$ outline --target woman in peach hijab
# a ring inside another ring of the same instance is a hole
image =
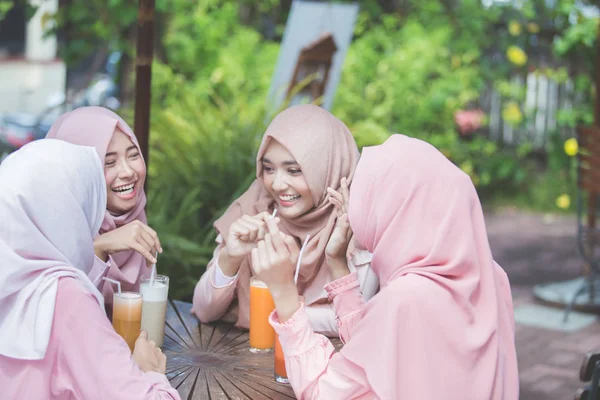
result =
[[[344,346],[338,354],[326,337],[314,333],[307,321],[307,314],[293,283],[294,264],[289,260],[297,256],[297,248],[286,246],[286,235],[280,232],[274,219],[268,221],[269,232],[252,252],[253,267],[258,277],[268,285],[277,306],[270,319],[278,335],[285,355],[288,377],[298,399],[426,399],[513,400],[519,397],[517,362],[514,339],[514,321],[510,288],[506,274],[494,260],[489,247],[483,215],[476,191],[469,177],[428,143],[401,135],[393,135],[382,145],[364,149],[350,193],[347,216],[342,206],[340,221],[348,219],[356,240],[372,253],[372,267],[381,284],[380,292],[368,302],[360,296],[356,275],[352,273],[332,283],[336,288],[333,301],[345,304],[345,310],[354,320]],[[339,313],[337,318],[348,318]]]
[[[120,281],[123,290],[138,291],[141,279],[150,274],[149,266],[156,262],[155,255],[163,251],[156,232],[148,226],[145,212],[146,198],[144,190],[146,167],[136,136],[126,122],[112,111],[99,107],[82,107],[62,115],[52,126],[47,137],[59,139],[75,144],[95,147],[101,158],[107,187],[107,209],[98,235],[93,242],[96,256],[94,266],[90,272],[90,279],[102,289],[109,312],[112,302],[113,286],[104,282],[100,279],[108,273],[108,277]]]
[[[351,246],[347,252],[346,238],[336,230],[337,215],[330,194],[350,184],[359,155],[356,144],[348,128],[338,119],[322,108],[312,105],[301,105],[286,109],[273,120],[263,137],[257,156],[256,179],[245,193],[231,205],[222,217],[214,224],[219,234],[214,256],[196,287],[193,302],[193,311],[203,323],[222,318],[233,320],[238,327],[249,328],[249,282],[251,274],[250,252],[264,235],[265,221],[276,208],[282,230],[300,246],[309,234],[298,279],[298,290],[304,296],[310,321],[315,330],[333,336],[344,333],[344,321],[337,321],[330,304],[326,285],[335,279],[336,265],[348,265],[358,273],[364,296],[368,299],[376,292],[378,284],[373,273],[369,271],[370,253]]]

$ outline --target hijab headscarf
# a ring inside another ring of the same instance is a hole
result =
[[[50,337],[59,277],[72,277],[78,279],[98,300],[100,306],[104,309],[103,297],[86,275],[94,263],[93,239],[101,225],[106,207],[106,188],[102,164],[93,148],[74,145],[56,140],[43,139],[29,144],[9,156],[0,166],[0,258],[2,265],[0,271],[0,354],[7,357],[28,360],[39,360],[44,358]]]
[[[355,141],[348,128],[337,118],[327,111],[315,105],[300,105],[286,109],[275,117],[264,134],[256,159],[256,179],[245,193],[232,204],[221,218],[215,222],[216,229],[226,239],[230,225],[244,215],[252,216],[262,212],[272,212],[275,201],[262,183],[262,158],[269,144],[274,140],[278,142],[292,154],[301,168],[310,190],[315,207],[305,214],[293,219],[286,219],[280,215],[280,229],[295,238],[300,246],[309,233],[310,237],[303,254],[298,281],[299,290],[305,297],[307,304],[326,296],[323,287],[329,280],[328,269],[325,265],[325,248],[335,226],[337,215],[334,208],[327,200],[327,186],[338,190],[342,176],[346,177],[350,185],[359,154]],[[237,290],[239,306],[238,317],[238,326],[247,327],[249,322],[249,301],[250,257],[246,257],[241,266]]]
[[[116,129],[125,133],[142,154],[136,136],[126,122],[114,112],[101,107],[81,107],[62,115],[52,126],[46,138],[55,138],[75,144],[95,147],[103,166],[108,146]],[[147,267],[145,258],[135,250],[117,252],[111,256],[115,265],[111,265],[107,277],[121,282],[122,290],[138,291],[141,278],[149,276],[151,270]],[[119,216],[115,216],[105,210],[103,222],[98,233],[103,234],[121,227],[137,220],[147,225],[147,220],[145,212],[146,196],[143,188],[138,197],[136,205],[133,209]],[[113,290],[113,285],[104,284],[102,290],[107,304],[112,304]]]
[[[351,341],[340,352],[348,360],[364,369],[369,383],[380,399],[518,399],[518,378],[511,293],[506,274],[494,260],[489,246],[482,209],[471,179],[432,146],[422,141],[401,135],[392,135],[384,144],[364,149],[356,171],[349,198],[349,220],[357,242],[373,254],[371,267],[380,280],[381,290],[366,306],[363,318],[355,329]]]

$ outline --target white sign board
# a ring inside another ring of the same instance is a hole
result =
[[[284,101],[289,84],[292,78],[299,54],[304,47],[318,39],[324,34],[328,32],[333,35],[337,50],[334,55],[333,60],[324,94],[324,101],[322,105],[325,109],[331,110],[336,89],[339,82],[343,63],[346,53],[352,39],[353,31],[359,8],[357,3],[343,4],[323,2],[294,1],[287,22],[275,71],[269,92],[268,99],[271,110],[277,110]]]

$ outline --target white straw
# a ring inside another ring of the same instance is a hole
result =
[[[119,297],[121,297],[121,283],[118,281],[111,279],[112,278],[103,277],[102,279],[106,281],[108,281],[112,283],[117,285],[118,293]]]
[[[150,281],[150,286],[154,286],[154,281],[156,273],[156,264],[155,262],[152,266],[151,270]],[[158,254],[156,251],[155,255],[155,259],[157,258],[157,254]]]
[[[278,209],[277,208],[275,209],[274,210],[271,216],[272,219],[275,218]]]
[[[297,284],[298,277],[299,273],[302,256],[306,246],[310,237],[310,233],[309,235],[308,233],[303,244],[300,250],[297,262],[294,279],[295,284]]]

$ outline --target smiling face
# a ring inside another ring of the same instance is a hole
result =
[[[114,133],[108,146],[105,158],[104,170],[107,187],[107,209],[111,214],[116,216],[124,214],[133,209],[136,205],[143,188],[146,175],[146,167],[138,148],[127,135],[117,128]]]
[[[262,175],[263,184],[278,205],[278,215],[288,219],[292,219],[303,215],[312,209],[315,205],[308,185],[299,164],[288,150],[277,141],[271,140],[266,149],[262,158],[262,166],[263,170]]]

